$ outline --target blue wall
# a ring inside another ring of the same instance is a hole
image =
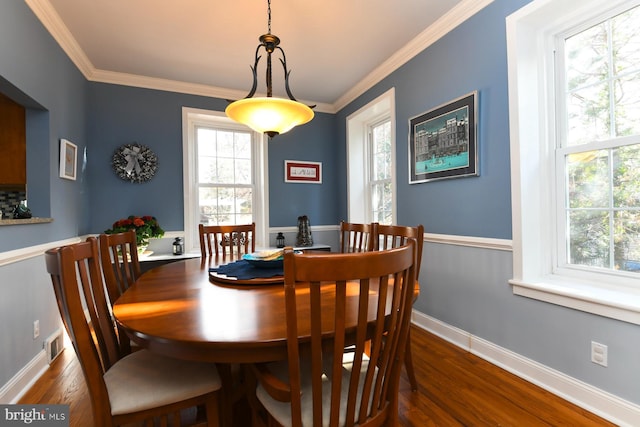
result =
[[[436,42],[338,113],[339,130],[336,136],[344,153],[346,131],[344,123],[349,115],[390,88],[395,87],[396,100],[397,186],[398,224],[423,224],[427,233],[511,239],[510,175],[505,17],[529,1],[528,0],[494,1],[466,22]],[[473,91],[478,91],[478,111],[479,177],[467,177],[409,185],[408,156],[409,119]]]
[[[97,83],[91,83],[89,91],[88,139],[91,145],[88,151],[87,176],[90,183],[89,197],[91,208],[90,232],[97,233],[109,228],[116,219],[132,215],[155,215],[166,231],[183,230],[183,206],[182,107],[223,111],[227,104],[225,100],[153,90]],[[270,226],[295,226],[298,215],[309,214],[313,225],[336,224],[338,220],[337,205],[334,201],[339,178],[333,171],[333,165],[338,155],[335,148],[335,115],[317,113],[312,122],[273,139],[268,143],[270,211]],[[144,183],[132,183],[120,179],[111,169],[111,160],[114,150],[121,145],[134,142],[147,146],[158,155],[158,169],[153,179]],[[284,183],[284,163],[286,159],[320,161],[324,164],[323,185]]]
[[[269,163],[270,227],[294,226],[299,215],[309,214],[312,225],[334,225],[346,217],[345,121],[348,115],[391,87],[396,87],[398,199],[398,223],[424,223],[427,232],[432,233],[501,238],[511,238],[506,60],[504,16],[519,6],[515,1],[507,9],[498,2],[494,2],[381,82],[336,115],[318,113],[312,122],[275,138],[269,144]],[[50,112],[49,171],[34,167],[38,175],[29,179],[30,183],[50,180],[51,194],[63,194],[52,199],[50,212],[56,226],[37,226],[46,232],[3,228],[1,250],[21,246],[20,240],[30,244],[46,241],[48,237],[101,232],[119,218],[132,214],[155,214],[166,231],[183,230],[182,187],[182,106],[222,111],[227,104],[224,100],[155,90],[86,82],[40,25],[31,23],[39,29],[34,33],[44,40],[28,44],[35,47],[33,55],[20,56],[20,61],[2,61],[2,66],[20,63],[27,71],[1,68],[0,75],[34,98]],[[410,118],[474,90],[479,92],[479,134],[480,176],[409,185],[407,156],[408,122]],[[134,184],[120,180],[111,169],[111,156],[118,145],[135,142],[149,146],[159,157],[158,174],[148,183]],[[57,179],[57,144],[62,136],[80,145],[81,152],[87,146],[86,161],[76,182]],[[285,184],[283,177],[285,159],[323,162],[323,184]],[[30,11],[22,5],[2,16],[18,13],[33,21]],[[16,39],[33,39],[35,35],[22,27],[15,31],[24,34]],[[15,19],[9,23],[8,31],[15,27]],[[35,215],[48,216],[46,209]],[[485,25],[500,20],[501,25]],[[43,56],[49,59],[43,69]],[[474,34],[481,27],[482,37]],[[7,57],[16,54],[10,48]]]
[[[183,230],[182,132],[182,106],[223,111],[226,101],[217,99],[211,99],[169,92],[105,84],[92,83],[89,90],[90,114],[88,133],[91,144],[88,157],[88,177],[92,184],[89,195],[92,211],[90,232],[99,233],[110,227],[115,220],[132,215],[152,215],[157,217],[160,224],[166,231]],[[120,145],[134,142],[148,146],[158,157],[158,170],[150,181],[143,183],[132,183],[121,179],[112,171],[111,160],[114,152]]]
[[[337,201],[338,188],[342,186],[341,176],[343,171],[338,172],[335,166],[336,160],[344,156],[344,152],[337,150],[335,116],[330,114],[316,113],[312,122],[273,139],[269,144],[269,183],[270,227],[295,226],[299,215],[307,215],[312,226],[338,224],[342,214]],[[298,160],[322,162],[322,184],[284,183],[284,160]]]
[[[52,224],[0,226],[0,251],[16,249],[78,235],[87,232],[89,217],[86,176],[79,170],[77,181],[58,179],[59,138],[69,139],[77,145],[80,153],[78,167],[82,169],[81,156],[86,146],[87,82],[75,66],[43,27],[24,2],[18,1],[0,2],[0,89],[19,103],[28,107],[27,118],[30,128],[27,135],[29,141],[27,157],[28,178],[27,198],[35,216],[55,218]]]

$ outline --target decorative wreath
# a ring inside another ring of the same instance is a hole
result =
[[[115,173],[122,179],[126,181],[141,183],[148,181],[153,177],[157,169],[158,158],[156,154],[146,146],[137,143],[127,144],[122,145],[115,150],[112,159],[112,166]]]

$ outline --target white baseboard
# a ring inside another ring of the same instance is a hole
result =
[[[640,426],[640,406],[597,388],[511,351],[419,312],[414,310],[412,320],[415,325],[432,333],[459,347],[528,381],[619,426]]]
[[[0,403],[7,404],[15,404],[31,387],[49,367],[46,351],[43,349],[24,367],[8,382],[0,389]]]

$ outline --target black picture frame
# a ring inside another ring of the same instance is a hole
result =
[[[445,179],[473,176],[478,176],[477,108],[478,92],[474,91],[419,115],[409,119],[409,183],[413,184]]]

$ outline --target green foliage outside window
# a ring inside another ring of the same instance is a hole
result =
[[[565,172],[566,216],[568,235],[568,262],[572,264],[636,272],[640,272],[640,6],[623,13],[567,39],[565,44],[566,130],[565,146],[570,147],[565,159]]]

